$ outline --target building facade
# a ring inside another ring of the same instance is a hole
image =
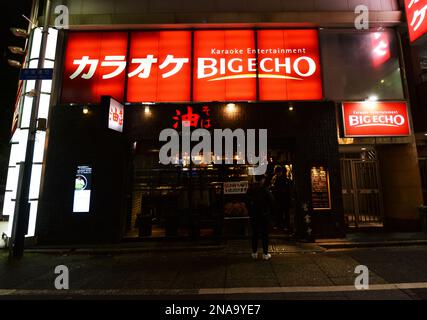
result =
[[[44,83],[39,118],[47,119],[47,131],[39,131],[33,168],[30,221],[28,235],[39,243],[76,243],[121,241],[141,237],[230,237],[246,235],[247,213],[244,203],[245,191],[253,178],[254,165],[248,155],[250,130],[267,130],[267,148],[264,154],[258,149],[253,155],[266,165],[266,173],[271,178],[275,165],[283,166],[290,182],[290,223],[299,233],[316,237],[340,237],[353,228],[373,227],[393,231],[414,231],[420,227],[417,207],[423,203],[423,172],[420,168],[424,132],[416,124],[412,107],[415,95],[412,83],[414,61],[408,58],[415,49],[410,41],[404,13],[406,3],[395,1],[278,1],[172,1],[91,1],[53,1],[53,6],[66,5],[69,15],[69,28],[53,28],[58,15],[52,14],[46,66],[54,69],[53,81]],[[163,129],[176,130],[179,141],[183,142],[185,126],[190,130],[204,129],[211,134],[228,129],[236,134],[233,153],[223,156],[214,149],[191,155],[181,148],[171,156],[172,164],[161,164],[159,153],[166,142],[160,138]],[[26,115],[30,110],[27,92],[31,91],[31,81],[23,81],[12,139],[12,150],[3,215],[9,216],[7,234],[11,232],[22,145],[25,141]],[[38,59],[40,28],[32,31],[28,67]],[[369,28],[360,30],[355,27],[361,4],[369,10]],[[422,110],[422,100],[418,99],[417,109]]]

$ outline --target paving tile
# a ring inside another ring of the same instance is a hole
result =
[[[319,255],[312,259],[321,269],[324,272],[330,277],[345,277],[354,275],[354,271],[356,266],[360,264],[360,263],[353,259],[349,257],[344,257],[324,255],[320,256]]]
[[[360,290],[362,291],[346,292],[345,295],[348,299],[355,300],[411,300],[410,296],[403,292],[398,290],[381,291]]]
[[[331,277],[330,279],[334,285],[354,285],[356,274],[354,277],[348,276],[350,277]],[[369,280],[369,284],[386,284],[387,282],[382,278],[375,275],[370,275]]]
[[[229,264],[227,268],[227,279],[242,279],[259,278],[261,279],[275,277],[274,271],[271,263],[267,261],[257,260],[249,260],[249,257],[247,262],[241,262]]]
[[[280,284],[277,278],[273,277],[269,278],[266,278],[262,279],[258,278],[236,279],[231,279],[227,278],[226,280],[225,287],[228,288],[254,287],[276,287],[280,286]]]

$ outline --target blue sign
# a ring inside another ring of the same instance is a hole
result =
[[[25,69],[21,69],[20,76],[20,80],[51,80],[53,76],[53,69],[49,68],[39,68],[41,69],[33,68],[27,68]]]

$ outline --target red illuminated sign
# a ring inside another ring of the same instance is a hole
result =
[[[316,30],[259,30],[257,32],[259,59],[259,90],[260,100],[320,100],[322,97],[322,87],[318,41],[318,35]]]
[[[111,98],[110,97],[109,106],[108,128],[119,132],[123,132],[124,112],[124,106],[117,101]]]
[[[207,30],[207,31],[194,31],[194,53],[195,67],[193,71],[194,81],[194,94],[193,96],[195,101],[217,101],[256,100],[256,53],[249,50],[255,48],[255,39],[253,30]]]
[[[407,106],[405,102],[385,102],[365,101],[363,102],[344,102],[342,105],[344,129],[344,135],[347,137],[364,137],[387,136],[405,136],[410,135],[410,129],[407,110]]]
[[[219,101],[322,100],[322,89],[317,30],[209,30],[187,31],[168,31],[114,32],[71,32],[69,36],[65,61],[62,97],[62,103],[98,103],[100,95],[109,95],[120,101],[133,102],[198,102]]]
[[[177,129],[181,124],[187,124],[191,127],[208,129],[211,128],[210,109],[208,106],[202,106],[202,109],[199,113],[190,106],[186,106],[186,112],[184,112],[179,109],[175,109],[175,114],[172,118],[174,121],[172,128]]]
[[[190,101],[191,65],[191,31],[158,31],[156,32],[132,32],[129,61],[127,101],[136,102],[183,102]]]
[[[427,21],[426,17],[427,5],[427,0],[405,0],[405,8],[408,27],[409,31],[410,41],[412,42],[419,38],[427,32]]]
[[[61,101],[64,103],[99,103],[101,95],[108,95],[119,101],[124,101],[124,90],[127,48],[127,41],[128,37],[126,32],[78,32],[69,34],[65,57],[63,83]]]
[[[373,65],[374,67],[378,67],[388,60],[388,58],[389,60],[391,55],[389,46],[389,42],[388,33],[384,32],[375,32],[370,34],[371,39],[372,53],[371,51]]]

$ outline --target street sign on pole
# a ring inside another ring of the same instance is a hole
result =
[[[20,76],[20,80],[51,80],[53,76],[53,69],[51,68],[28,68],[24,69],[21,69]]]
[[[28,138],[26,146],[25,160],[23,164],[22,176],[20,175],[19,182],[21,185],[21,189],[17,195],[16,208],[17,211],[14,215],[14,221],[16,218],[16,224],[13,225],[14,231],[11,236],[12,242],[11,244],[10,259],[19,259],[23,257],[25,242],[25,236],[27,233],[30,209],[29,198],[29,193],[31,178],[34,152],[36,136],[38,114],[40,99],[40,94],[37,94],[33,100],[30,119]],[[45,59],[48,36],[49,24],[49,20],[51,9],[51,0],[46,0],[46,7],[44,13],[44,19],[40,51],[40,56],[38,62],[38,68],[35,70],[43,70]],[[35,92],[40,92],[42,85],[42,78],[35,77]],[[34,73],[37,77],[38,72]],[[40,76],[44,74],[41,71]]]

